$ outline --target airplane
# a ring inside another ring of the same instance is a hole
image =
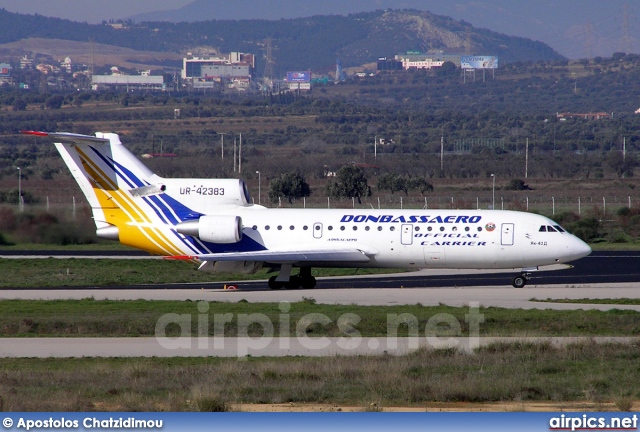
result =
[[[53,138],[56,147],[91,206],[97,236],[170,258],[189,260],[200,263],[199,269],[208,271],[253,273],[264,267],[280,271],[267,282],[270,289],[314,288],[317,283],[311,272],[313,267],[438,269],[519,269],[511,284],[518,289],[524,287],[533,272],[544,266],[569,262],[589,255],[592,251],[587,244],[547,217],[525,212],[496,210],[328,209],[272,209],[253,204],[245,181],[237,179],[164,178],[153,173],[122,144],[118,134],[98,132],[93,136],[61,132],[20,131],[25,134]],[[294,267],[299,269],[299,275],[291,274]]]

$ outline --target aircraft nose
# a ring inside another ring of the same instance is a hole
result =
[[[589,245],[582,240],[577,237],[573,236],[572,243],[570,247],[572,256],[573,255],[572,259],[577,259],[585,257],[591,254],[592,250]]]

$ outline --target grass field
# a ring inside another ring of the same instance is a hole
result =
[[[544,302],[562,303],[583,304],[596,304],[619,305],[640,305],[640,299],[623,298],[607,299],[591,299],[587,298],[579,299],[553,299],[549,298],[545,299],[538,299],[532,298],[531,301]]]
[[[269,275],[266,269],[252,275],[202,272],[197,270],[197,265],[182,261],[158,259],[96,259],[70,258],[60,259],[49,258],[45,259],[0,259],[0,272],[3,276],[0,282],[0,288],[26,288],[80,286],[104,286],[150,284],[213,282],[225,282],[241,280],[265,280],[275,273]],[[396,273],[406,271],[401,269],[314,269],[313,276],[338,276],[360,274]]]
[[[636,383],[640,380],[640,346],[632,345],[583,343],[560,348],[545,344],[495,344],[468,355],[454,350],[423,350],[404,356],[305,358],[250,358],[246,361],[220,358],[78,359],[0,359],[0,393],[5,411],[227,411],[242,403],[317,403],[371,407],[408,406],[418,409],[431,402],[474,402],[515,401],[521,403],[523,411],[529,401],[581,401],[595,403],[595,408],[602,410],[605,402],[613,402],[619,410],[630,410],[632,401],[640,396]]]
[[[408,324],[397,324],[396,316],[415,317],[412,328],[424,337],[428,326],[439,336],[469,336],[469,325],[464,316],[471,313],[469,308],[442,306],[427,307],[420,305],[385,306],[335,305],[317,304],[309,297],[304,301],[289,304],[290,309],[284,316],[279,303],[249,303],[243,300],[236,303],[209,302],[207,328],[210,335],[221,335],[222,329],[216,330],[216,316],[231,314],[231,321],[224,326],[224,335],[228,337],[238,336],[239,328],[251,336],[260,337],[264,329],[257,321],[266,320],[272,323],[275,336],[295,336],[301,332],[310,337],[329,336],[348,337],[355,331],[366,337],[391,336],[388,326],[398,330],[398,337],[409,336]],[[191,335],[197,336],[200,313],[197,301],[99,301],[88,299],[80,300],[35,301],[29,300],[0,300],[0,336],[9,337],[79,336],[94,337],[155,336],[157,321],[165,314],[186,314],[191,320]],[[640,312],[614,309],[606,312],[593,310],[558,311],[552,310],[518,310],[498,308],[479,308],[483,320],[479,325],[479,336],[640,336]],[[441,321],[435,322],[446,313],[461,325],[459,330]],[[311,314],[322,314],[329,318],[329,324],[323,325],[316,320],[309,325]],[[166,328],[168,336],[178,336],[180,329],[177,324],[169,324]],[[340,317],[348,320],[349,325],[339,324]],[[250,314],[261,314],[259,319],[249,319]],[[289,331],[284,329],[289,322]]]

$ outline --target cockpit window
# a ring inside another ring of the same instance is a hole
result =
[[[559,225],[549,226],[542,225],[539,229],[539,232],[556,232],[565,233],[566,231],[560,226]]]

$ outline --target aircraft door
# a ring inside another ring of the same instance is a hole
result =
[[[315,223],[313,226],[313,237],[317,239],[318,239],[322,238],[323,232],[323,227],[322,223]]]
[[[512,246],[514,243],[514,224],[512,223],[503,223],[502,225],[501,240],[501,245],[506,246]]]
[[[406,245],[411,245],[413,242],[413,225],[411,224],[402,224],[401,229],[401,244]]]

